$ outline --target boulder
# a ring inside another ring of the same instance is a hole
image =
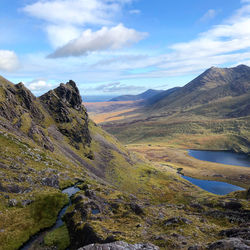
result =
[[[248,240],[244,240],[240,238],[231,238],[227,239],[223,239],[210,244],[207,249],[210,250],[250,250],[250,241]]]
[[[163,222],[165,226],[180,224],[190,224],[193,222],[183,217],[172,217],[174,218],[169,218],[171,219],[166,220]]]
[[[137,215],[142,215],[144,213],[142,207],[141,209],[141,205],[140,207],[139,205],[135,203],[131,203],[130,206],[131,210]]]
[[[222,230],[219,234],[221,236],[232,237],[236,238],[234,237],[239,237],[243,239],[250,239],[250,228],[231,228],[233,229]]]
[[[234,201],[229,201],[231,202],[225,202],[227,203],[223,204],[223,207],[226,209],[232,210],[236,210],[236,211],[241,209],[242,208],[242,204],[238,202]]]
[[[47,177],[43,178],[41,182],[43,184],[41,185],[48,186],[56,188],[59,188],[59,183],[58,176],[56,175],[52,175],[51,177]]]
[[[148,250],[159,250],[159,247],[156,246],[152,244],[148,243],[142,244],[144,243],[133,244],[129,244],[123,241],[118,241],[116,242],[104,244],[93,244],[77,249],[80,250],[137,250],[141,249]]]

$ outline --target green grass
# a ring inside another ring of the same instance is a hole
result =
[[[29,238],[40,230],[51,226],[55,223],[59,210],[69,201],[66,195],[49,191],[48,193],[42,193],[37,196],[34,202],[30,205],[24,208],[14,207],[16,208],[9,209],[0,215],[0,224],[4,231],[4,232],[0,234],[0,249],[9,250],[17,249],[19,247],[29,239]]]
[[[68,231],[66,225],[64,225],[60,227],[51,232],[47,233],[47,234],[44,239],[44,242],[46,246],[55,247],[59,250],[63,250],[67,248],[69,246],[70,242]]]

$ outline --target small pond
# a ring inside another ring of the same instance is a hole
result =
[[[225,164],[228,165],[241,166],[246,167],[250,167],[250,157],[245,154],[241,154],[228,151],[221,151],[193,150],[188,150],[188,154],[193,157],[200,160],[212,162]]]
[[[235,191],[244,190],[244,189],[238,186],[230,184],[229,183],[216,181],[202,180],[182,175],[182,179],[183,178],[187,180],[193,184],[199,187],[204,190],[209,191],[207,192],[213,193],[219,195],[225,195],[231,192]]]

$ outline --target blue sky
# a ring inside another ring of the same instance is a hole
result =
[[[174,1],[162,0],[152,1],[144,0],[1,0],[0,11],[0,74],[16,83],[23,81],[37,96],[61,83],[73,79],[78,85],[82,95],[102,95],[133,94],[141,92],[149,88],[166,89],[176,86],[182,86],[206,69],[212,66],[229,67],[244,63],[250,66],[250,0],[189,0],[178,0]]]

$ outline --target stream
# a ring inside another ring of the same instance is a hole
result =
[[[57,217],[57,219],[54,225],[51,227],[44,230],[42,230],[33,236],[31,236],[29,240],[25,243],[24,243],[22,247],[18,248],[21,250],[28,250],[36,243],[42,242],[42,241],[44,237],[47,233],[52,231],[58,228],[63,225],[63,223],[62,218],[65,213],[67,209],[71,204],[71,202],[70,197],[79,191],[81,190],[75,185],[76,186],[69,187],[63,190],[62,189],[62,193],[67,194],[69,198],[69,203],[61,209]]]

